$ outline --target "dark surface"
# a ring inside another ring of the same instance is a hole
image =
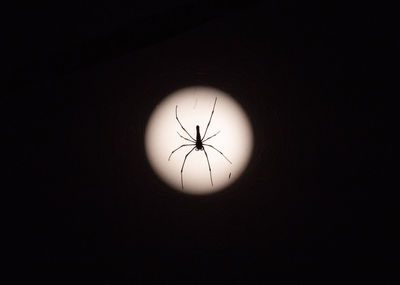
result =
[[[391,233],[393,203],[390,182],[385,178],[391,161],[393,146],[388,132],[390,116],[385,80],[393,78],[391,62],[386,60],[394,53],[389,8],[353,5],[287,4],[252,2],[243,5],[226,2],[208,3],[199,1],[135,4],[122,8],[109,1],[103,8],[93,5],[57,5],[53,7],[10,8],[7,18],[5,65],[7,95],[3,97],[6,150],[5,154],[7,185],[4,191],[16,202],[4,206],[10,242],[6,263],[18,265],[23,280],[43,279],[56,284],[62,282],[108,283],[125,282],[135,284],[150,280],[162,284],[166,279],[184,280],[189,284],[228,283],[253,284],[271,276],[291,285],[307,279],[325,283],[336,281],[357,283],[361,280],[391,281],[392,275],[375,273],[391,270],[394,239]],[[191,197],[169,189],[153,173],[145,157],[143,140],[146,123],[154,106],[170,92],[183,87],[198,84],[216,87],[232,95],[249,114],[255,133],[255,148],[249,167],[239,181],[227,190],[208,197]],[[70,264],[87,269],[94,265],[105,266],[107,270],[85,274],[47,273],[46,268],[55,266],[61,269]],[[345,271],[352,271],[351,278],[341,279]],[[43,270],[32,270],[38,263]],[[354,270],[361,266],[365,271]]]

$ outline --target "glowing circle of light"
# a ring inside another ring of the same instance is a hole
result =
[[[253,145],[253,134],[250,122],[242,107],[229,95],[215,88],[199,86],[194,86],[177,90],[162,100],[155,108],[151,115],[146,128],[145,137],[145,149],[150,164],[157,175],[168,185],[174,189],[188,194],[197,195],[212,194],[225,188],[237,180],[246,168],[251,156]],[[215,98],[217,99],[213,116],[205,137],[211,136],[220,131],[215,137],[209,139],[206,143],[212,145],[223,153],[232,163],[231,165],[221,154],[209,147],[205,147],[208,155],[212,173],[213,185],[211,185],[208,165],[204,151],[192,151],[187,158],[183,171],[183,180],[184,188],[181,187],[181,167],[186,154],[191,150],[193,146],[182,147],[173,154],[169,161],[168,158],[172,151],[182,145],[192,143],[178,136],[178,132],[185,137],[190,138],[180,126],[175,117],[175,111],[176,105],[179,120],[192,137],[196,139],[196,126],[199,125],[201,137],[203,135],[210,117]]]

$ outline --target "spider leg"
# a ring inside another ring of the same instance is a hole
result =
[[[218,132],[211,136],[202,141],[202,143],[203,143],[213,137],[214,137],[222,131],[218,131]]]
[[[207,132],[209,126],[211,122],[212,117],[214,113],[215,106],[216,104],[217,98],[216,96],[214,103],[213,109],[211,113],[210,119],[208,123],[204,134],[202,138],[202,140],[203,140]]]
[[[188,156],[196,147],[193,147],[185,156],[182,166],[181,171],[181,181],[182,189],[184,188],[183,185],[183,170],[186,160]]]
[[[218,152],[231,164],[233,163],[220,151],[213,146],[208,144],[204,144],[202,145],[208,146],[214,149]]]
[[[204,152],[206,157],[209,169],[210,178],[212,186],[213,186],[213,182],[212,177],[211,169],[207,153],[204,147],[203,148]]]
[[[195,141],[195,140],[187,131],[183,126],[179,120],[177,113],[177,109],[178,107],[176,104],[175,114],[176,112],[176,119],[180,125],[183,130],[188,134],[191,139]]]
[[[191,146],[196,144],[184,144],[182,145],[174,150],[173,150],[169,156],[168,160],[170,160],[170,158],[174,152],[185,146]]]
[[[179,132],[177,132],[180,137],[188,141],[195,143],[195,141],[193,141],[187,138],[182,136]]]

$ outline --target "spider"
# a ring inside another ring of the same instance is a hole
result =
[[[206,150],[205,146],[212,148],[222,155],[231,165],[232,163],[223,153],[213,146],[209,144],[205,144],[206,141],[214,137],[220,133],[220,131],[212,135],[205,139],[205,137],[213,116],[217,99],[216,96],[214,103],[210,118],[205,131],[202,138],[200,134],[200,129],[199,125],[196,125],[196,139],[193,138],[189,133],[183,126],[179,120],[177,112],[178,106],[177,104],[175,110],[176,119],[183,130],[190,138],[190,139],[183,136],[178,132],[177,132],[180,137],[192,143],[189,144],[184,144],[173,150],[169,156],[168,161],[169,161],[173,153],[183,147],[192,146],[194,147],[186,154],[182,164],[181,171],[181,183],[182,189],[184,188],[183,181],[183,171],[185,163],[187,158],[193,150],[199,151],[204,151],[207,161],[209,170],[211,185],[213,186],[212,174],[210,164]]]

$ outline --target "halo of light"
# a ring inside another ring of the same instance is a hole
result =
[[[154,109],[147,124],[145,135],[145,149],[150,164],[157,175],[167,184],[176,190],[195,195],[202,195],[214,193],[223,189],[237,180],[246,168],[252,152],[253,144],[253,134],[250,122],[246,114],[239,104],[229,95],[222,91],[215,88],[200,86],[192,86],[175,91],[162,100]],[[171,151],[184,144],[192,143],[180,137],[177,132],[187,138],[191,139],[180,126],[175,117],[175,107],[177,106],[179,120],[192,137],[196,139],[196,125],[200,125],[200,134],[203,136],[213,108],[215,97],[217,100],[214,113],[205,137],[206,138],[220,131],[216,136],[209,139],[206,143],[212,145],[224,154],[232,163],[231,165],[222,155],[212,148],[205,146],[210,163],[213,181],[213,185],[211,185],[207,161],[204,151],[192,151],[186,160],[183,171],[183,180],[184,188],[181,187],[181,173],[182,163],[186,155],[194,146],[186,146],[179,149],[168,159]]]

